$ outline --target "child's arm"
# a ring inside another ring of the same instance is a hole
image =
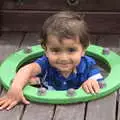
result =
[[[37,74],[41,72],[41,70],[40,66],[36,63],[32,63],[27,65],[26,65],[21,68],[17,73],[15,77],[11,86],[6,95],[1,98],[0,99],[0,109],[5,109],[9,110],[10,109],[20,102],[24,103],[25,104],[29,104],[29,101],[26,100],[23,94],[22,90],[27,83],[29,83],[29,81],[32,76],[36,76]]]
[[[103,76],[101,74],[100,68],[98,67],[94,59],[90,57],[87,57],[87,67],[86,71],[88,79],[86,80],[85,81],[82,85],[82,89],[83,88],[85,92],[95,94],[93,93],[98,93],[100,89],[100,87],[98,81],[99,81],[103,80]]]

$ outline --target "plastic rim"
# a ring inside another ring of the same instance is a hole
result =
[[[102,53],[104,48],[93,45],[90,45],[87,50],[87,54],[94,57],[95,58],[99,59],[99,60],[107,63],[110,68],[111,69],[109,74],[105,80],[104,80],[107,86],[107,87],[104,88],[100,90],[100,92],[94,95],[92,94],[88,94],[83,91],[84,90],[80,88],[76,90],[75,91],[75,95],[73,96],[69,96],[67,95],[67,91],[52,91],[48,90],[45,95],[38,95],[38,88],[33,87],[29,85],[26,86],[23,91],[24,91],[24,95],[27,96],[25,97],[31,101],[36,102],[48,103],[53,104],[63,104],[79,102],[84,102],[100,98],[109,94],[120,88],[120,77],[119,73],[120,67],[120,56],[119,56],[115,53],[111,51],[110,52],[108,55],[103,55]],[[37,46],[32,46],[32,52],[28,53],[25,53],[24,50],[21,50],[17,52],[12,54],[1,64],[0,69],[0,78],[1,82],[6,89],[10,89],[9,88],[18,68],[24,63],[27,61],[32,59],[43,55],[44,54],[44,50],[39,45]]]

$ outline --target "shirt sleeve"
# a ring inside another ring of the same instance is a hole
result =
[[[38,66],[40,66],[42,71],[40,72],[44,74],[47,69],[49,64],[48,65],[48,60],[46,56],[43,56],[34,61],[36,63],[40,65]]]
[[[88,79],[94,79],[98,81],[103,80],[103,77],[100,70],[95,61],[93,58],[89,58],[88,63]]]

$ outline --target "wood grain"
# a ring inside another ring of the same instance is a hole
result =
[[[1,62],[6,58],[12,53],[16,51],[19,46],[21,39],[22,41],[23,34],[21,33],[4,33],[0,38],[0,62]],[[9,111],[3,110],[4,111],[0,111],[0,119],[3,120],[9,120],[7,119],[14,120],[19,120],[21,116],[23,109],[23,105],[17,105],[15,108]],[[6,92],[3,88],[1,96],[5,95],[6,93]]]
[[[1,30],[4,31],[13,31],[36,32],[40,32],[42,26],[44,22],[48,17],[54,13],[56,13],[56,11],[30,11],[20,10],[22,11],[15,10],[17,11],[11,10],[4,11],[6,10],[2,11],[0,11],[0,16],[2,20],[1,23]],[[106,34],[120,33],[120,12],[115,13],[111,12],[85,12],[82,14],[85,14],[85,19],[88,24],[89,30],[90,32],[95,34],[102,33]]]
[[[118,0],[113,0],[115,1],[111,0],[80,0],[79,4],[74,6],[69,6],[71,5],[67,4],[67,0],[44,0],[46,1],[40,0],[23,0],[23,2],[21,3],[17,2],[20,0],[5,0],[3,5],[2,8],[3,9],[7,9],[22,10],[20,9],[28,10],[32,9],[33,10],[57,10],[55,11],[60,10],[68,10],[70,9],[80,11],[120,11],[120,6],[119,8],[120,1]]]
[[[94,101],[88,103],[87,109],[86,120],[115,120],[115,117],[116,113],[115,115],[116,109],[116,93],[112,93],[114,94],[105,97],[101,99]]]

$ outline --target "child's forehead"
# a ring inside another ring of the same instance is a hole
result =
[[[59,43],[60,44],[64,44],[64,42],[69,43],[75,43],[80,44],[80,41],[78,36],[68,38],[66,37],[58,37],[54,35],[48,35],[47,40],[47,44],[49,44],[53,43],[51,44],[55,43],[53,44]]]

